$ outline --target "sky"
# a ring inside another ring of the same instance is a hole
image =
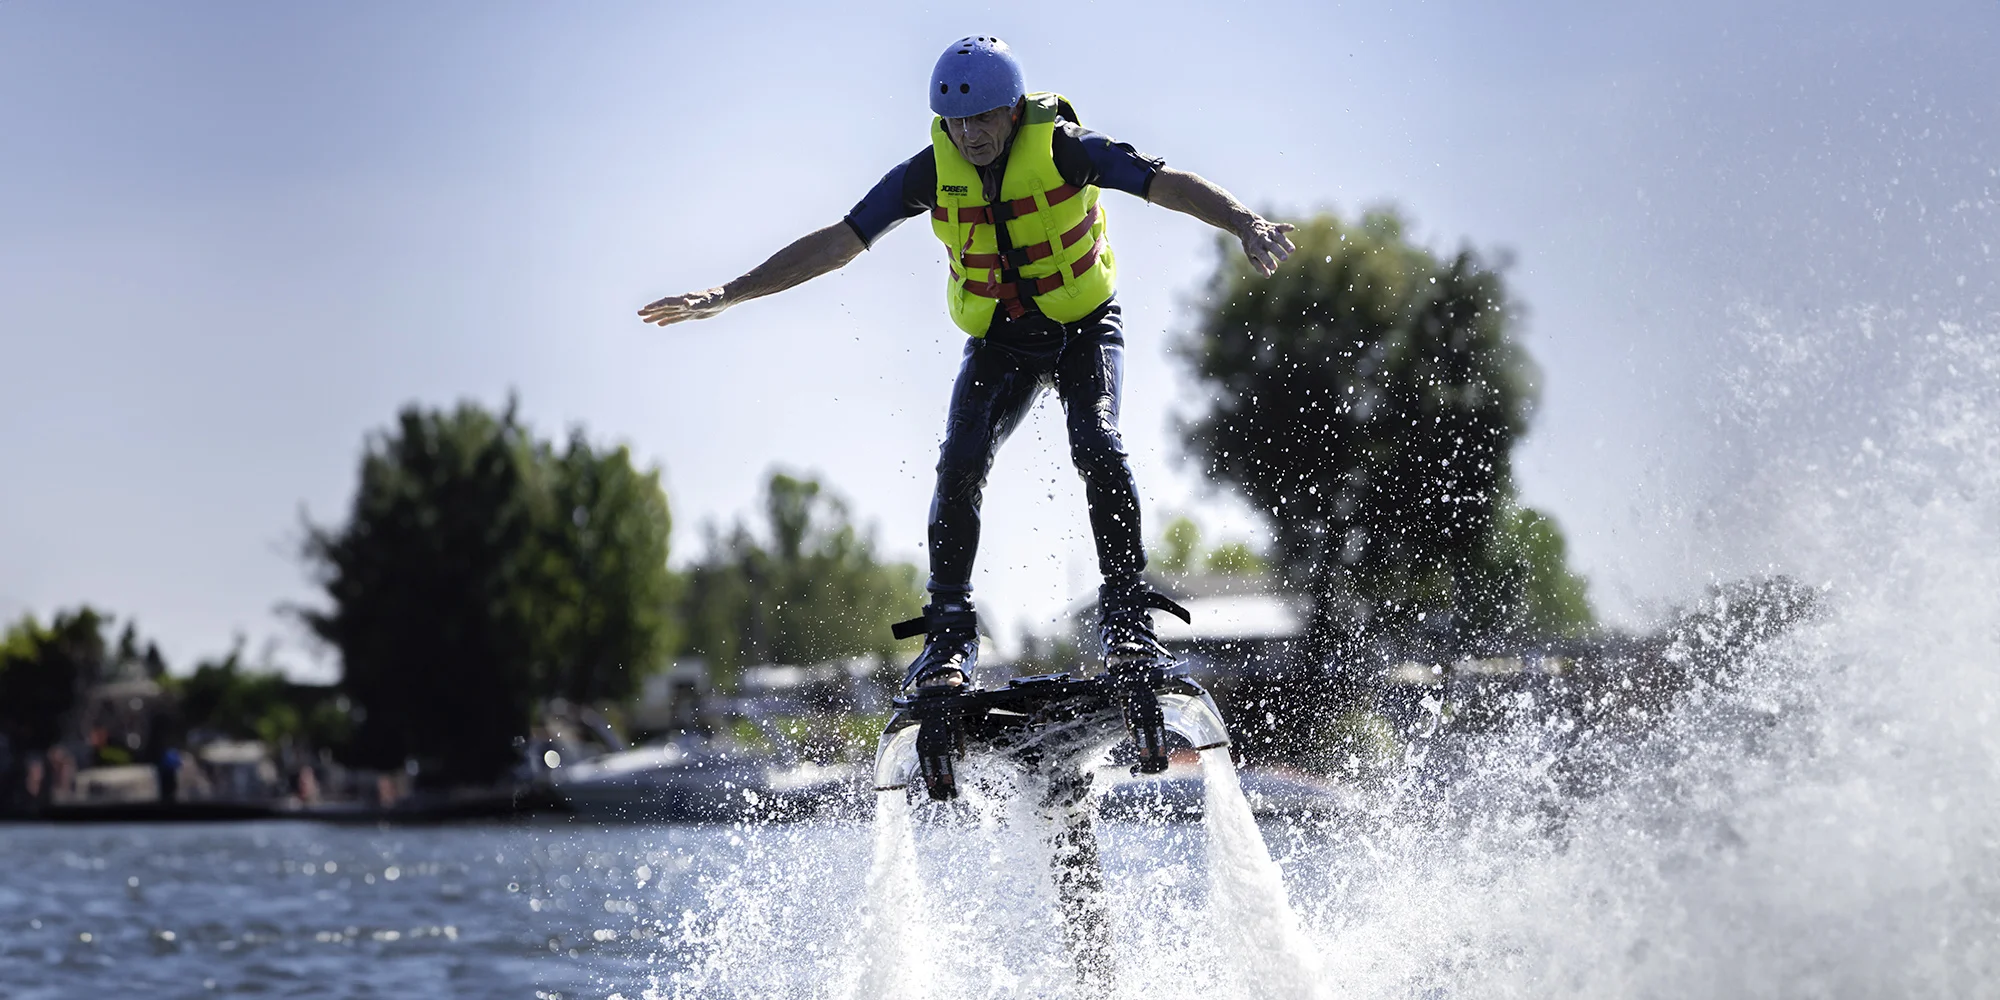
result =
[[[919,562],[937,442],[962,340],[941,307],[942,249],[920,222],[895,230],[844,270],[703,322],[659,330],[633,316],[650,299],[725,283],[803,233],[838,220],[884,171],[926,144],[928,70],[943,46],[966,34],[1000,34],[1025,62],[1031,88],[1064,92],[1088,126],[1213,180],[1275,218],[1395,203],[1426,245],[1508,254],[1525,343],[1543,370],[1541,403],[1516,465],[1523,499],[1557,517],[1605,618],[1636,626],[1715,577],[1777,566],[1706,513],[1783,440],[1742,440],[1724,420],[1745,326],[1870,308],[1990,316],[2000,301],[2000,5],[1990,0],[1674,3],[1023,3],[928,10],[893,4],[304,3],[0,0],[0,576],[0,617],[89,603],[136,620],[181,671],[236,641],[296,676],[330,678],[337,667],[281,610],[318,597],[298,551],[304,525],[343,518],[364,443],[404,406],[519,400],[525,419],[548,437],[576,426],[661,468],[675,519],[672,562],[698,557],[704,528],[745,515],[773,467],[818,474],[872,526],[885,553]],[[1190,218],[1107,194],[1128,328],[1124,429],[1151,526],[1187,513],[1216,538],[1260,539],[1257,518],[1197,472],[1175,442],[1175,421],[1203,404],[1173,353],[1218,258],[1215,234]],[[1008,638],[1045,622],[1096,586],[1083,503],[1050,398],[1002,450],[989,490],[977,586],[986,617]]]

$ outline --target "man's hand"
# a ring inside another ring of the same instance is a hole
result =
[[[1200,175],[1163,166],[1154,176],[1146,196],[1154,204],[1189,215],[1238,237],[1250,262],[1268,278],[1296,247],[1284,234],[1297,228],[1293,224],[1271,222],[1252,212],[1226,191]]]
[[[711,317],[736,304],[790,288],[811,278],[838,269],[866,249],[866,245],[853,228],[841,220],[796,240],[747,274],[725,285],[698,292],[665,297],[638,310],[641,321],[658,326]]]
[[[1265,276],[1273,274],[1278,264],[1286,259],[1295,250],[1295,246],[1285,234],[1297,228],[1292,224],[1279,222],[1275,223],[1260,217],[1253,217],[1239,233],[1244,252],[1253,265]]]
[[[665,327],[674,323],[711,317],[723,311],[729,304],[723,287],[715,287],[705,291],[665,297],[642,308],[638,313],[643,322]]]

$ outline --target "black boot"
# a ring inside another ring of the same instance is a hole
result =
[[[1135,579],[1122,585],[1107,584],[1100,590],[1100,634],[1107,671],[1116,687],[1121,709],[1137,752],[1134,774],[1157,774],[1166,770],[1169,763],[1166,724],[1154,687],[1159,681],[1158,669],[1172,665],[1176,659],[1158,640],[1150,619],[1150,609],[1165,610],[1188,622],[1192,618],[1184,608]]]
[[[969,600],[960,598],[937,601],[925,607],[923,616],[893,625],[893,634],[899,639],[927,634],[926,647],[908,668],[903,683],[904,688],[942,684],[962,684],[970,681],[978,656],[977,616]]]
[[[1115,674],[1138,671],[1175,662],[1175,657],[1159,642],[1150,619],[1150,609],[1166,610],[1185,621],[1191,621],[1191,616],[1184,608],[1137,580],[1122,584],[1105,584],[1100,590],[1100,636],[1106,669]]]

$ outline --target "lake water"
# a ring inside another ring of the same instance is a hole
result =
[[[729,827],[592,828],[497,826],[385,829],[294,823],[181,826],[0,826],[0,995],[18,1000],[101,996],[190,997],[219,995],[496,997],[640,995],[664,982],[676,966],[676,932],[716,881],[739,867],[751,842]],[[796,826],[763,830],[754,837],[798,840],[815,860],[847,855],[866,866],[866,829]]]
[[[382,997],[826,996],[856,967],[850,951],[871,856],[871,830],[857,822],[745,826],[484,825],[384,828],[267,822],[205,825],[0,826],[0,998],[30,1000],[118,995],[168,998],[224,995]],[[951,884],[981,894],[951,899],[940,949],[963,950],[969,937],[1006,938],[1000,965],[1037,966],[1056,977],[1064,960],[1048,917],[1026,901],[1041,872],[987,868],[976,887],[954,875]],[[1106,863],[1114,895],[1151,897],[1196,882],[1202,830],[1196,824],[1105,824]],[[995,865],[1006,832],[959,819],[920,830],[925,847],[952,856],[937,863],[954,869]]]

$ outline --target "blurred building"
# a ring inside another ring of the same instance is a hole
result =
[[[712,734],[714,729],[711,676],[707,662],[699,658],[675,660],[667,669],[647,676],[642,682],[639,695],[626,714],[626,730],[635,742],[642,743],[653,739]]]
[[[746,667],[741,673],[740,693],[731,706],[735,713],[749,717],[804,716],[832,713],[867,713],[886,709],[888,693],[873,679],[881,667],[874,657],[861,656],[805,666],[772,664]]]
[[[1155,611],[1152,616],[1159,639],[1199,681],[1214,691],[1242,678],[1282,673],[1295,643],[1303,636],[1307,609],[1302,598],[1279,589],[1265,576],[1201,574],[1182,577],[1157,589],[1190,611],[1190,624],[1166,612]],[[1065,616],[1060,635],[1029,637],[1024,659],[1038,664],[1052,663],[1075,672],[1098,672],[1098,606],[1094,597],[1074,603]]]

